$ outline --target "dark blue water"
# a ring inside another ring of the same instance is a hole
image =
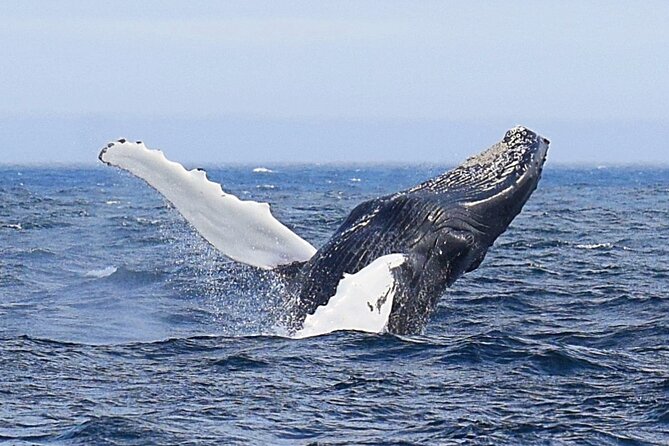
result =
[[[272,277],[228,261],[199,239],[162,199],[140,181],[108,168],[32,168],[0,167],[0,442],[11,444],[201,444],[669,444],[669,170],[628,168],[570,169],[548,167],[538,190],[509,230],[498,240],[480,269],[459,280],[445,296],[424,335],[409,337],[341,332],[300,341],[275,336],[278,314],[277,286]],[[210,177],[241,197],[270,201],[276,216],[317,246],[322,243],[358,201],[412,185],[443,170],[436,167],[363,167],[275,166],[276,173],[254,174],[251,166],[210,169]]]

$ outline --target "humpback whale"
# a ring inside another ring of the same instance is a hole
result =
[[[242,200],[223,191],[220,185],[209,181],[201,169],[187,170],[180,164],[167,160],[161,151],[149,149],[141,142],[130,142],[123,139],[110,143],[100,151],[99,158],[103,163],[121,168],[142,179],[162,194],[205,239],[231,259],[263,269],[273,270],[285,281],[293,303],[287,328],[294,336],[304,337],[341,329],[412,334],[422,331],[442,294],[461,276],[478,268],[492,244],[508,227],[538,186],[550,141],[525,127],[519,126],[507,131],[501,141],[452,170],[405,190],[364,202],[355,207],[328,241],[318,250],[273,217],[268,204]]]

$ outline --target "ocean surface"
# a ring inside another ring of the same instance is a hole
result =
[[[22,445],[268,444],[289,445],[411,444],[669,445],[669,169],[651,168],[553,168],[548,162],[541,184],[521,214],[498,240],[479,269],[457,281],[445,295],[423,335],[405,337],[342,331],[298,341],[279,336],[280,289],[272,275],[230,262],[201,240],[156,192],[132,176],[108,167],[0,167],[0,443]],[[404,188],[447,169],[443,166],[352,166],[270,165],[208,168],[209,177],[237,196],[270,202],[275,215],[314,245],[322,245],[352,207],[362,200]],[[254,167],[265,167],[273,171],[254,172]]]

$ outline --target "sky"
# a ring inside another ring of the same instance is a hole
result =
[[[105,142],[122,137],[145,141],[149,147],[162,148],[169,157],[185,163],[374,162],[457,163],[500,139],[508,128],[522,123],[552,140],[549,160],[558,164],[669,164],[669,1],[367,1],[108,1],[2,1],[0,5],[0,163],[93,163]]]

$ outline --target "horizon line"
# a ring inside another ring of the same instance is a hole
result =
[[[310,161],[266,161],[261,163],[246,161],[233,161],[219,162],[210,164],[193,161],[184,161],[179,164],[195,164],[213,169],[228,167],[262,167],[273,166],[294,167],[298,166],[351,167],[437,167],[451,168],[460,165],[451,163],[442,163],[430,161],[413,161],[409,162],[388,160],[390,161],[324,161],[320,162]],[[659,161],[595,163],[586,161],[582,162],[565,162],[557,161],[552,163],[549,159],[543,170],[562,169],[587,169],[630,168],[655,169],[669,169],[669,162]],[[102,162],[90,160],[90,161],[60,162],[56,161],[40,162],[6,162],[0,161],[0,168],[33,168],[37,169],[60,168],[101,168],[106,167]]]

